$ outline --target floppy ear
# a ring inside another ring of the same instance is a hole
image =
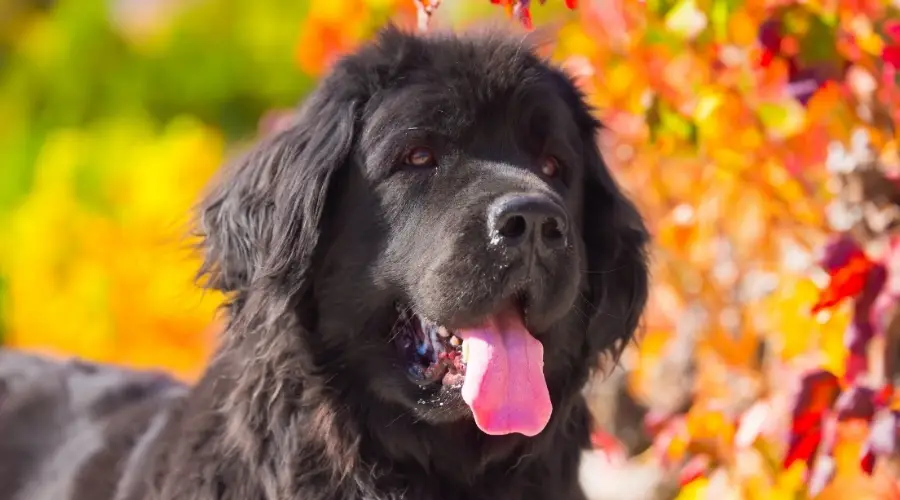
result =
[[[199,225],[205,257],[199,274],[206,277],[206,286],[226,292],[244,292],[264,279],[288,287],[287,293],[297,293],[308,284],[306,274],[320,233],[326,194],[332,176],[347,160],[352,148],[359,99],[350,92],[349,88],[333,77],[326,79],[301,107],[293,125],[264,140],[241,159],[224,170],[222,177],[199,206]]]
[[[621,191],[610,174],[597,147],[595,138],[590,134],[587,150],[586,172],[584,184],[584,207],[583,230],[587,256],[588,282],[593,313],[588,330],[588,348],[591,353],[610,352],[616,359],[634,335],[648,298],[649,276],[647,256],[648,233],[642,218],[634,205]]]

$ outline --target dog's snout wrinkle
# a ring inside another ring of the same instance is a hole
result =
[[[530,260],[534,254],[545,255],[565,248],[567,244],[568,219],[565,210],[557,203],[547,196],[538,194],[513,194],[500,197],[489,206],[487,221],[491,241],[506,248],[520,251]]]

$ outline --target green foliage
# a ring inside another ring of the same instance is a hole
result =
[[[52,2],[9,0],[0,7],[0,151],[0,334],[9,333],[10,321],[10,255],[20,243],[12,228],[17,224],[39,224],[32,215],[16,213],[33,194],[38,177],[62,173],[39,173],[39,169],[58,163],[51,146],[75,130],[79,139],[71,152],[68,191],[80,211],[115,221],[127,195],[115,186],[124,179],[149,175],[136,170],[165,170],[145,157],[155,144],[174,143],[166,138],[186,117],[223,137],[226,145],[254,136],[261,116],[268,110],[293,107],[313,85],[316,75],[303,74],[295,61],[298,37],[311,4],[308,0],[227,0],[205,1],[144,0],[59,0]],[[181,176],[194,186],[209,168],[187,164]],[[163,152],[157,161],[171,161]],[[80,220],[71,215],[70,225]],[[222,152],[208,151],[214,157]]]
[[[300,22],[308,9],[308,1],[273,0],[258,2],[227,0],[177,7],[178,2],[148,1],[144,3],[183,9],[167,22],[155,21],[153,15],[117,15],[104,0],[61,0],[52,10],[31,12],[21,16],[20,37],[4,43],[4,67],[0,77],[0,107],[5,123],[0,124],[0,163],[4,164],[3,181],[0,191],[0,208],[9,209],[29,188],[38,151],[50,131],[60,128],[87,126],[113,116],[129,118],[158,129],[179,115],[190,115],[224,131],[227,138],[236,139],[251,134],[260,115],[269,108],[293,106],[312,84],[313,79],[300,73],[292,57]]]

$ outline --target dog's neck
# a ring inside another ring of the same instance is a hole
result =
[[[317,372],[300,337],[291,331],[298,326],[289,321],[268,325],[265,332],[228,338],[198,388],[187,412],[205,413],[218,424],[217,438],[204,445],[215,448],[204,451],[229,464],[222,469],[233,473],[217,478],[227,491],[232,480],[242,492],[252,492],[249,482],[257,482],[260,498],[304,498],[315,492],[320,499],[323,488],[329,489],[328,498],[355,500],[513,498],[581,499],[577,484],[578,450],[587,444],[589,426],[585,402],[580,396],[565,398],[574,402],[557,408],[558,415],[541,435],[528,439],[518,436],[490,437],[480,433],[470,421],[438,426],[416,421],[407,411],[386,404],[375,409],[351,406],[373,398],[357,396],[355,391],[365,390],[342,382],[335,374]],[[560,477],[573,488],[570,493],[556,491],[539,494],[542,476],[548,484],[560,485]],[[530,485],[528,492],[509,492],[509,485]],[[186,414],[182,421],[196,418]]]

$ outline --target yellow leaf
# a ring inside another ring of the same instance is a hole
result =
[[[594,54],[598,52],[597,43],[586,33],[582,27],[577,24],[568,24],[559,30],[559,41],[558,49],[560,53],[569,56],[576,55],[588,58],[593,59]]]
[[[605,91],[610,93],[614,96],[623,96],[632,93],[636,81],[643,79],[637,74],[633,65],[624,63],[616,64],[604,69],[604,77]]]
[[[884,39],[877,33],[871,29],[864,33],[857,34],[856,41],[860,49],[870,54],[880,56],[884,47]]]
[[[706,478],[699,478],[683,487],[675,498],[675,500],[707,500],[706,494],[709,486],[709,480]]]
[[[698,103],[694,111],[694,119],[700,124],[712,116],[714,112],[723,102],[723,98],[721,94],[714,91],[706,91],[701,93]]]
[[[785,491],[794,492],[800,491],[805,486],[805,480],[808,468],[806,462],[798,460],[792,463],[790,467],[776,476],[776,484],[778,488]]]
[[[677,5],[670,10],[665,19],[665,26],[672,32],[686,38],[693,38],[706,28],[708,20],[704,12],[698,8],[695,0],[681,0]]]
[[[773,103],[765,103],[759,107],[758,112],[760,118],[765,126],[769,136],[775,138],[785,138],[793,136],[802,130],[806,123],[806,108],[796,100],[792,98]]]

